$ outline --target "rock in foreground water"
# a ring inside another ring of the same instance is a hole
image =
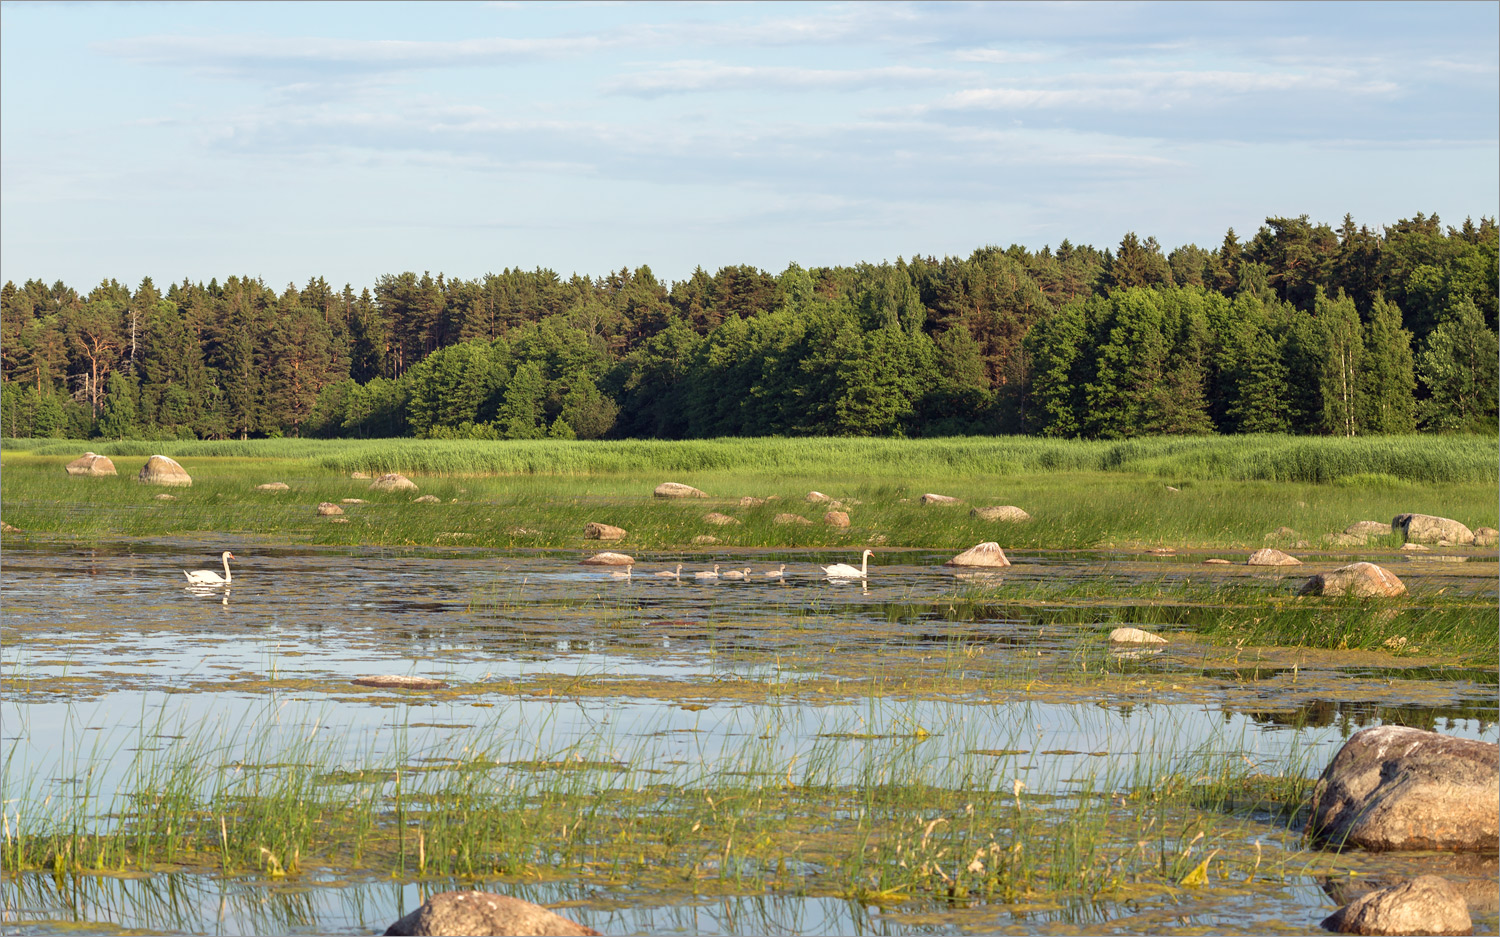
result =
[[[539,905],[506,896],[476,891],[440,893],[432,896],[420,907],[394,923],[385,931],[385,935],[450,935],[454,937],[499,937],[504,934],[519,937],[597,937],[598,932],[561,916]]]
[[[1108,637],[1110,641],[1116,643],[1149,644],[1167,644],[1166,639],[1152,633],[1133,627],[1121,627],[1113,630]]]
[[[946,566],[974,567],[1007,567],[1011,565],[1003,551],[996,542],[983,542],[959,554],[945,563]]]
[[[581,565],[602,566],[631,566],[635,563],[632,556],[614,552],[600,552],[581,561]]]
[[[1358,597],[1395,597],[1406,593],[1406,588],[1399,578],[1384,568],[1370,562],[1360,562],[1313,576],[1299,591],[1299,595],[1334,596],[1352,595]]]
[[[1495,851],[1500,845],[1500,746],[1401,726],[1388,725],[1364,729],[1351,736],[1327,767],[1315,786],[1309,831],[1316,844],[1335,847],[1354,846],[1376,851],[1411,850]]]
[[[1279,550],[1268,548],[1255,551],[1247,560],[1247,565],[1254,566],[1280,566],[1301,565],[1301,561]]]
[[[1464,897],[1454,886],[1439,876],[1424,875],[1417,878],[1363,895],[1321,922],[1324,928],[1338,933],[1368,935],[1470,935],[1473,926]]]

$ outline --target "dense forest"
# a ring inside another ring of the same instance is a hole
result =
[[[158,287],[147,277],[133,289],[109,279],[83,295],[63,283],[4,284],[0,336],[0,433],[7,437],[240,438],[272,436],[574,438],[1024,433],[1101,438],[1156,434],[1271,432],[1336,435],[1496,429],[1500,350],[1497,340],[1497,226],[1490,217],[1456,228],[1420,214],[1374,231],[1347,218],[1337,229],[1300,218],[1271,218],[1246,242],[1231,229],[1215,249],[1187,245],[1165,253],[1154,239],[1127,234],[1112,251],[1062,242],[1056,249],[980,248],[966,258],[918,256],[891,264],[805,269],[794,263],[778,274],[738,265],[664,284],[645,266],[596,278],[511,269],[470,281],[407,272],[383,276],[370,288],[336,290],[320,278],[278,292],[254,276]]]

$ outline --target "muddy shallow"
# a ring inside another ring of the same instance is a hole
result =
[[[353,759],[399,747],[408,761],[440,761],[482,738],[488,752],[519,761],[577,748],[671,772],[734,760],[757,745],[775,760],[823,750],[844,784],[918,739],[935,772],[960,763],[1025,781],[1031,793],[1067,796],[1082,785],[1126,785],[1126,765],[1196,750],[1273,765],[1300,751],[1314,775],[1351,730],[1392,721],[1496,742],[1496,669],[1364,652],[1221,648],[1160,628],[1173,642],[1157,653],[1112,649],[1101,637],[1152,598],[1125,595],[1145,583],[1238,583],[1279,595],[1344,555],[1287,571],[1198,565],[1201,558],[1065,553],[1011,556],[1015,566],[974,579],[942,568],[946,553],[885,551],[865,583],[827,583],[816,564],[849,561],[849,555],[802,551],[642,556],[629,581],[577,564],[578,553],[474,550],[276,549],[260,544],[165,541],[99,549],[9,544],[3,558],[1,721],[7,772],[42,771],[67,786],[70,753],[82,746],[112,753],[99,777],[112,784],[134,748],[166,746],[204,726],[251,726],[292,739],[314,731],[324,747]],[[565,912],[606,933],[949,933],[1311,932],[1333,904],[1325,878],[1307,874],[1273,889],[1219,887],[1195,893],[1022,908],[879,906],[819,896],[664,896],[647,888],[504,884],[507,893],[572,906]],[[225,933],[372,933],[420,902],[419,886],[318,871],[278,882],[187,872],[136,877],[27,875],[0,883],[8,929]],[[1494,558],[1463,563],[1409,563],[1397,570],[1413,591],[1495,596]],[[1118,585],[1119,600],[995,601],[1036,585]],[[229,588],[190,589],[179,570],[212,567],[219,548],[236,553]],[[435,677],[446,685],[433,691],[370,689],[349,682],[369,673]],[[691,570],[752,568],[751,582],[666,580],[650,575],[681,563]],[[783,582],[760,575],[787,563]]]

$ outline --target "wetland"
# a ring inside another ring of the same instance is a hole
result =
[[[1,558],[4,927],[22,933],[374,933],[442,889],[480,887],[543,903],[605,933],[1318,933],[1317,921],[1370,883],[1420,870],[1493,886],[1494,858],[1316,851],[1302,837],[1310,784],[1352,731],[1395,723],[1497,741],[1496,550],[1468,548],[1402,555],[1395,537],[1336,547],[1319,538],[1355,521],[1424,509],[1494,526],[1492,480],[1411,481],[1389,473],[1348,483],[1119,474],[893,477],[724,469],[696,473],[412,476],[440,505],[375,492],[326,455],[262,458],[249,443],[244,457],[179,454],[194,487],[156,490],[129,477],[145,456],[115,455],[122,478],[61,478],[62,453],[4,452],[5,533]],[[1385,601],[1296,598],[1308,576],[1360,559],[1399,574],[1409,595]],[[981,523],[961,509],[920,505],[923,490],[946,490],[970,503],[1019,503],[1039,519],[1027,525]],[[813,487],[846,500],[852,528],[775,526],[777,510],[822,516],[801,499]],[[979,540],[999,540],[1012,566],[959,574],[942,563]],[[1285,516],[1305,532],[1282,535],[1301,567],[1245,567]],[[179,571],[213,565],[222,549],[235,554],[231,585],[195,589]],[[876,550],[867,582],[828,582],[818,567],[853,560],[866,545]],[[637,560],[629,580],[578,562],[597,549],[626,550]],[[651,486],[671,476],[715,495],[690,504],[651,500]],[[1166,645],[1113,647],[1107,636],[1121,624],[1151,629]],[[430,689],[370,688],[353,680],[380,673],[431,679]],[[630,529],[620,545],[581,539],[587,520]],[[713,565],[753,570],[749,582],[688,580]],[[740,518],[699,545],[706,510]],[[348,498],[348,524],[332,525],[312,507]],[[1500,925],[1492,896],[1473,909],[1478,931]],[[291,490],[269,495],[253,485],[280,479]],[[683,580],[652,576],[683,563]],[[781,499],[742,507],[741,495]]]

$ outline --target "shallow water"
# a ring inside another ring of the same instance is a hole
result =
[[[101,549],[8,547],[2,561],[0,726],[12,799],[17,776],[69,786],[82,757],[98,768],[92,784],[109,789],[142,749],[170,750],[206,733],[290,744],[307,739],[351,765],[395,753],[408,764],[479,750],[498,761],[556,758],[570,753],[645,766],[678,783],[735,766],[805,764],[817,752],[830,779],[851,784],[895,758],[916,759],[936,784],[962,771],[990,782],[1020,779],[1037,795],[1122,786],[1195,751],[1277,766],[1298,752],[1315,774],[1354,728],[1397,721],[1493,742],[1498,738],[1495,670],[1326,653],[1224,664],[1218,650],[1178,640],[1159,652],[1112,652],[1099,637],[1145,598],[1094,603],[1059,624],[1053,608],[986,602],[985,597],[1046,585],[1238,584],[1287,593],[1321,565],[1286,571],[1197,565],[1197,559],[1073,553],[1013,557],[1014,567],[975,579],[938,566],[947,555],[912,550],[882,553],[868,583],[828,583],[817,568],[849,555],[770,550],[749,555],[645,557],[629,581],[577,563],[577,553],[461,550],[281,549],[235,542],[232,586],[191,590],[178,570],[213,566],[219,546],[167,541]],[[541,890],[536,899],[580,902],[573,916],[607,933],[943,933],[969,929],[1024,932],[1263,931],[1274,923],[1304,933],[1329,900],[1309,877],[1268,896],[1257,891],[1194,902],[1090,905],[953,917],[817,897],[716,898],[665,907],[650,895]],[[35,874],[1,884],[8,922],[24,931],[69,927],[205,933],[373,932],[419,902],[416,886],[299,876],[295,883],[166,873],[135,880],[83,875],[66,888]],[[1399,571],[1413,592],[1495,593],[1494,562],[1410,564]],[[367,689],[348,682],[365,674],[420,674],[449,684],[441,693]],[[750,582],[663,580],[645,573],[676,566],[753,568]],[[903,692],[889,681],[905,673],[941,675],[952,689],[936,699]],[[1020,690],[1065,671],[1103,676],[1044,695]],[[1127,691],[1132,673],[1182,681],[1151,695]],[[214,757],[252,761],[267,754],[225,746]],[[782,582],[759,575],[787,562]]]

